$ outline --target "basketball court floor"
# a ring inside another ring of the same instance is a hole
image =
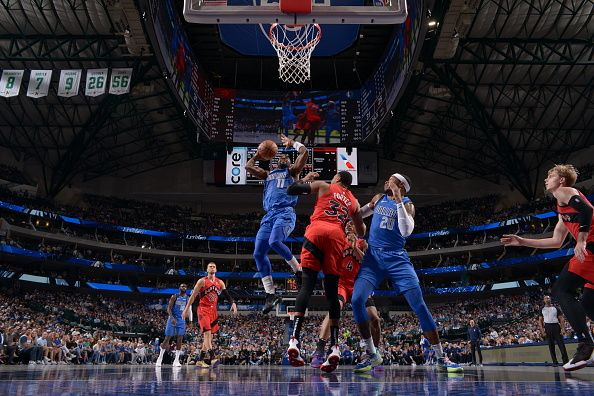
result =
[[[96,395],[247,395],[251,396],[270,395],[428,395],[432,396],[447,395],[539,395],[594,395],[594,368],[587,368],[571,374],[563,372],[562,368],[542,367],[495,367],[467,368],[463,374],[450,374],[437,372],[435,367],[405,367],[391,366],[363,375],[352,373],[352,367],[343,367],[330,374],[322,374],[319,370],[276,366],[220,366],[215,369],[199,369],[193,366],[174,369],[166,366],[157,369],[153,366],[4,366],[0,368],[0,395],[73,395],[77,394]]]

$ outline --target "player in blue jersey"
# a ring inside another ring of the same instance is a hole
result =
[[[245,167],[247,171],[264,182],[263,207],[266,213],[261,222],[259,230],[256,236],[255,247],[253,255],[266,293],[266,302],[262,313],[268,313],[281,301],[280,296],[276,296],[272,273],[272,269],[268,254],[271,248],[283,258],[291,267],[299,279],[301,269],[297,260],[284,242],[293,230],[295,226],[296,216],[294,209],[296,205],[298,197],[287,194],[287,187],[297,180],[308,159],[308,152],[304,145],[281,134],[282,143],[288,148],[293,147],[299,154],[293,165],[287,154],[281,154],[278,159],[276,167],[270,171],[261,168],[255,165],[255,161],[261,158],[258,152],[248,161]]]
[[[375,346],[371,335],[369,319],[365,306],[368,297],[386,277],[390,279],[396,292],[403,295],[418,318],[424,335],[429,341],[437,359],[439,369],[450,372],[462,372],[461,366],[452,362],[444,355],[435,322],[424,301],[418,278],[405,248],[405,239],[413,232],[415,210],[411,200],[404,195],[410,191],[411,182],[408,177],[395,172],[385,183],[385,193],[376,195],[369,203],[360,209],[364,217],[374,215],[369,229],[368,248],[363,259],[355,285],[352,299],[353,315],[367,348],[368,358],[357,365],[354,372],[365,372],[382,363],[382,359]]]
[[[282,105],[282,119],[281,121],[284,135],[288,135],[289,131],[294,129],[297,121],[297,117],[295,116],[293,106],[289,98],[285,98]]]
[[[182,317],[182,313],[186,307],[188,301],[188,297],[186,293],[187,286],[184,282],[179,287],[179,294],[172,295],[169,301],[167,309],[168,317],[165,332],[165,339],[160,345],[160,353],[156,363],[156,367],[160,367],[165,353],[170,347],[170,341],[172,337],[176,337],[176,345],[175,358],[173,363],[173,367],[182,367],[179,359],[181,352],[182,343],[186,330],[186,325],[185,321]]]

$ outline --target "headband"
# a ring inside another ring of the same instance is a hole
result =
[[[396,178],[404,185],[405,191],[407,194],[410,190],[410,185],[408,181],[407,181],[405,177],[398,173],[393,173],[395,174],[390,175]]]

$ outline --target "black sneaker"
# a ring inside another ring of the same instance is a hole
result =
[[[267,314],[273,310],[282,300],[282,298],[273,293],[269,294],[267,292],[266,296],[266,300],[265,305],[262,311],[263,314]]]
[[[567,363],[563,367],[565,371],[571,371],[578,370],[587,366],[587,365],[594,357],[594,346],[584,342],[579,342],[576,352],[572,359]]]

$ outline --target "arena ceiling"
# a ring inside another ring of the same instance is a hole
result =
[[[11,149],[16,158],[34,157],[44,169],[43,187],[52,197],[79,175],[88,178],[109,174],[128,176],[191,158],[196,135],[168,88],[143,30],[140,14],[134,0],[64,0],[42,1],[0,0],[0,69],[53,69],[54,73],[62,69],[80,69],[126,67],[133,67],[131,90],[129,95],[89,97],[82,93],[70,99],[56,96],[56,84],[50,84],[50,95],[42,99],[33,99],[24,95],[22,87],[27,85],[27,72],[18,97],[1,98],[0,113],[0,145]]]
[[[572,152],[594,144],[594,0],[564,1],[452,0],[440,20],[439,35],[426,45],[404,96],[394,111],[394,117],[384,130],[385,155],[397,161],[436,171],[456,178],[479,177],[499,182],[504,177],[527,198],[533,198],[542,187],[541,174],[554,162],[565,162]]]
[[[594,144],[594,20],[594,0],[472,0],[446,0],[435,4],[433,18],[439,25],[427,36],[420,60],[390,122],[382,130],[380,143],[387,158],[457,178],[474,176],[496,181],[507,180],[527,197],[533,197],[541,183],[537,173],[553,161],[563,161],[575,150]],[[79,175],[86,179],[107,175],[126,177],[198,156],[195,127],[187,120],[159,66],[143,27],[142,14],[135,0],[0,0],[0,67],[19,69],[86,69],[104,67],[134,67],[132,91],[130,95],[63,98],[51,93],[44,101],[26,97],[0,98],[0,145],[11,149],[17,158],[35,158],[44,169],[43,188],[53,196]],[[241,56],[221,43],[215,26],[187,25],[194,47],[215,86],[255,89],[281,89],[275,73],[264,72],[275,66],[276,58],[260,59]],[[358,86],[371,72],[386,46],[392,30],[378,27],[362,27],[361,36],[353,47],[331,58],[315,59],[313,69],[323,78],[312,80],[312,89],[340,89]],[[357,73],[353,73],[353,62],[357,62]]]

